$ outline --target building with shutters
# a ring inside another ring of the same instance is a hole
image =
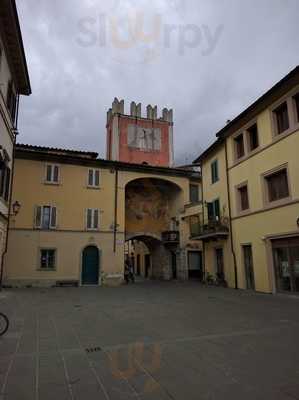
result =
[[[192,236],[203,244],[204,262],[206,274],[225,276],[229,286],[269,293],[299,291],[299,160],[298,156],[299,142],[299,66],[293,70],[248,108],[217,133],[217,140],[194,162],[202,167],[203,214],[193,217],[194,221]]]
[[[143,245],[147,251],[139,255],[140,275],[144,277],[168,280],[177,278],[184,280],[194,276],[198,277],[202,276],[201,244],[194,240],[190,240],[189,214],[200,212],[201,203],[200,174],[193,170],[154,166],[99,159],[97,153],[76,151],[17,144],[16,149],[13,200],[22,204],[19,214],[11,218],[8,248],[4,272],[5,286],[48,286],[64,284],[89,285],[118,285],[123,281],[124,263],[126,243],[134,243],[136,250]]]
[[[16,137],[18,130],[18,117],[19,95],[30,95],[31,91],[21,33],[15,1],[1,0],[0,17],[0,286],[2,281],[3,263],[7,248],[7,235],[9,220],[9,214],[13,212],[11,205],[11,198],[12,176],[14,162],[13,150]]]

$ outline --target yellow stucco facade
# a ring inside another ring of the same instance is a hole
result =
[[[299,291],[299,164],[298,160],[299,138],[299,114],[298,109],[299,73],[298,68],[244,113],[220,132],[217,140],[199,159],[202,169],[202,178],[204,209],[204,220],[208,222],[208,204],[218,198],[220,202],[220,214],[219,223],[224,220],[229,232],[226,238],[219,238],[216,234],[204,239],[206,272],[215,275],[217,263],[215,249],[223,248],[224,273],[229,286],[244,289],[254,289],[261,292],[272,293],[279,291]],[[218,163],[218,179],[212,183],[213,168],[212,164],[216,159]],[[199,239],[204,237],[200,234]]]
[[[22,205],[19,214],[11,219],[11,226],[8,243],[8,253],[5,261],[4,282],[8,285],[19,285],[49,286],[61,281],[72,281],[82,284],[84,257],[84,249],[95,246],[98,250],[98,278],[96,284],[120,284],[123,278],[125,243],[129,236],[156,238],[158,243],[163,243],[162,232],[174,229],[171,223],[175,218],[179,219],[184,213],[184,207],[189,204],[189,185],[191,180],[200,185],[199,174],[194,179],[194,173],[181,170],[132,165],[95,159],[92,154],[69,154],[55,149],[35,148],[19,145],[16,153],[13,201],[17,200]],[[157,207],[156,220],[149,221],[142,215],[138,225],[126,216],[126,191],[130,183],[148,181],[166,185],[167,197],[163,204],[152,202],[150,211],[139,206],[143,198],[136,198],[135,210],[140,210],[146,215]],[[55,222],[53,226],[37,226],[37,211],[40,207],[55,209]],[[188,234],[183,229],[178,241],[175,245],[180,271],[187,268],[186,261],[181,264],[181,255],[189,244]],[[88,210],[98,210],[98,220],[97,227],[88,227]],[[89,170],[99,171],[99,184],[91,187],[89,180]],[[169,255],[167,246],[160,246],[156,257],[162,257],[167,265]],[[47,251],[55,251],[55,261],[50,269],[42,263],[49,262]],[[48,166],[52,171],[55,166],[58,172],[54,182],[49,182],[47,176]],[[161,225],[159,210],[162,204],[167,210],[167,218]],[[159,274],[167,279],[171,279],[171,271],[163,275],[163,271]],[[45,252],[45,260],[41,260],[41,252]],[[180,233],[181,227],[175,229]],[[186,273],[180,274],[187,278]]]

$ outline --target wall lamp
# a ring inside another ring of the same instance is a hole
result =
[[[21,204],[17,201],[15,201],[12,206],[12,214],[9,216],[14,216],[18,215],[19,212],[21,208]]]

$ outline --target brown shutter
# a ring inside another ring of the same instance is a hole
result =
[[[41,226],[41,219],[42,207],[40,206],[36,206],[35,211],[35,226],[36,228],[40,228]]]
[[[57,207],[51,207],[50,226],[52,228],[56,228],[57,213],[56,208]]]

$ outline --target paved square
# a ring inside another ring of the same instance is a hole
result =
[[[11,323],[8,333],[0,339],[0,400],[76,400],[181,399],[264,399],[299,399],[299,298],[266,295],[220,288],[205,288],[196,283],[172,283],[146,282],[118,288],[68,288],[7,290],[0,293],[0,309],[9,315]]]

